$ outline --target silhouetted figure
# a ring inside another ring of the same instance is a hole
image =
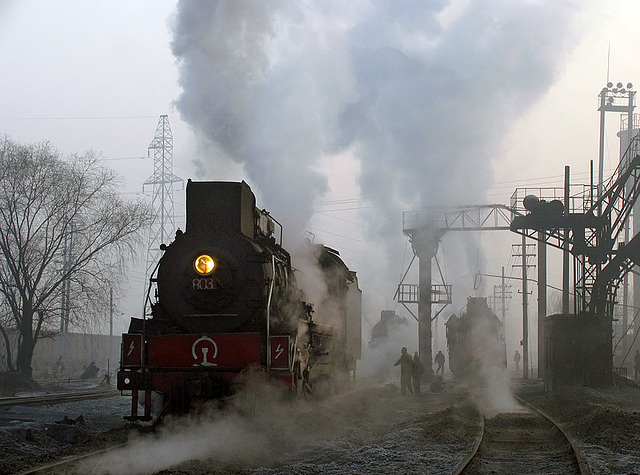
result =
[[[95,364],[95,362],[91,362],[85,369],[85,370],[81,376],[81,379],[91,379],[96,378],[99,371],[99,369]]]
[[[520,367],[520,363],[521,357],[520,352],[516,350],[514,357],[515,367],[516,367],[516,371],[519,371]]]
[[[411,393],[413,393],[412,385],[413,361],[412,357],[408,353],[406,347],[402,347],[401,352],[401,357],[394,363],[394,367],[400,365],[401,371],[401,392],[404,396],[406,394],[407,390]]]
[[[640,350],[636,350],[636,353],[634,357],[634,370],[635,376],[633,377],[637,378],[640,377]]]
[[[434,359],[434,363],[438,364],[437,365],[436,374],[444,375],[444,371],[445,357],[442,351],[438,351]]]
[[[413,358],[413,371],[412,375],[413,387],[415,393],[418,394],[420,393],[421,377],[424,372],[424,366],[421,361],[418,352],[416,351]]]

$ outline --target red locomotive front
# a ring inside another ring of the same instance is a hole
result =
[[[275,381],[292,394],[306,387],[305,395],[311,395],[315,373],[325,378],[355,371],[355,362],[360,356],[360,293],[354,273],[347,269],[335,252],[321,245],[326,276],[333,282],[337,268],[343,282],[339,290],[330,291],[338,301],[335,308],[352,308],[339,317],[345,320],[357,320],[357,325],[345,321],[338,331],[313,322],[311,305],[304,301],[302,291],[297,287],[289,253],[281,246],[282,230],[276,240],[276,221],[267,213],[256,208],[254,196],[246,182],[188,182],[187,189],[187,220],[185,233],[178,231],[172,244],[162,247],[164,252],[152,281],[157,288],[155,301],[151,303],[151,318],[132,319],[129,332],[123,335],[121,365],[118,375],[118,389],[132,393],[131,420],[150,420],[168,413],[181,414],[192,411],[195,406],[233,396],[252,379]],[[327,253],[333,256],[328,262],[340,262],[327,267]],[[331,370],[320,371],[328,359]],[[139,402],[145,407],[142,415],[138,413]],[[318,370],[310,370],[318,362]]]

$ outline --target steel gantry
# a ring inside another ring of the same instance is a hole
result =
[[[618,277],[608,272],[599,277],[600,270],[620,254],[620,259],[635,260],[635,246],[618,245],[618,241],[640,192],[640,156],[637,152],[640,139],[637,135],[631,142],[618,167],[604,188],[600,198],[595,199],[593,194],[595,187],[591,186],[588,196],[582,198],[584,211],[569,211],[569,206],[557,208],[546,202],[540,202],[531,206],[530,213],[524,216],[515,216],[511,224],[511,230],[517,233],[546,243],[561,250],[567,247],[575,259],[577,276],[574,290],[575,296],[574,302],[576,314],[586,314],[613,317],[612,308],[615,291],[603,293],[602,289]],[[599,292],[596,299],[593,292],[599,278]],[[620,269],[628,267],[621,264]],[[601,279],[610,279],[604,283]]]
[[[409,237],[415,257],[409,265],[409,269],[417,256],[419,260],[419,284],[405,284],[404,280],[408,271],[404,274],[396,292],[399,302],[405,305],[410,303],[419,305],[417,319],[418,325],[419,353],[429,377],[433,375],[430,362],[432,361],[432,322],[444,308],[443,306],[432,318],[432,304],[451,304],[451,286],[444,283],[433,285],[432,280],[432,260],[435,258],[439,242],[447,232],[464,231],[509,230],[513,214],[521,214],[502,204],[461,206],[453,208],[434,207],[403,213],[403,232]],[[423,289],[430,289],[426,293]]]
[[[616,170],[605,186],[600,190],[592,184],[587,195],[581,197],[584,208],[583,212],[570,211],[568,191],[564,203],[556,206],[551,202],[540,201],[531,196],[525,198],[524,205],[529,211],[528,215],[514,217],[510,227],[512,231],[570,252],[574,257],[575,284],[574,289],[574,313],[577,318],[587,318],[583,322],[591,331],[593,346],[594,359],[586,367],[585,380],[604,382],[613,370],[613,348],[612,341],[614,314],[617,290],[624,278],[634,265],[640,263],[640,234],[636,234],[628,243],[624,242],[624,232],[640,192],[640,172],[639,135],[631,140]],[[600,198],[593,199],[596,191]],[[568,314],[563,304],[563,313]]]

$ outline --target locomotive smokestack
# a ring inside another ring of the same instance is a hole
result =
[[[255,222],[255,196],[246,182],[196,182],[188,180],[186,192],[186,207],[187,211],[186,232],[195,233],[218,228],[230,229],[250,238],[254,238]]]

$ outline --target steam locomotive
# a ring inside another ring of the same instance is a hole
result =
[[[456,377],[471,383],[483,385],[491,377],[506,367],[506,347],[504,335],[504,325],[487,304],[487,297],[468,297],[466,311],[459,317],[452,315],[446,323],[446,334],[449,357],[449,368]]]
[[[256,207],[254,194],[245,182],[197,182],[189,180],[186,191],[186,229],[177,231],[173,243],[160,246],[164,252],[151,279],[151,288],[156,287],[150,315],[131,319],[128,332],[122,335],[120,368],[117,383],[118,390],[132,393],[131,420],[153,420],[167,414],[186,414],[210,401],[226,400],[262,381],[278,384],[288,395],[310,398],[322,392],[342,390],[354,381],[357,362],[361,355],[361,292],[355,272],[349,269],[334,249],[318,244],[306,243],[310,255],[325,290],[315,305],[308,302],[303,291],[298,285],[290,254],[282,245],[282,226],[267,212]]]

